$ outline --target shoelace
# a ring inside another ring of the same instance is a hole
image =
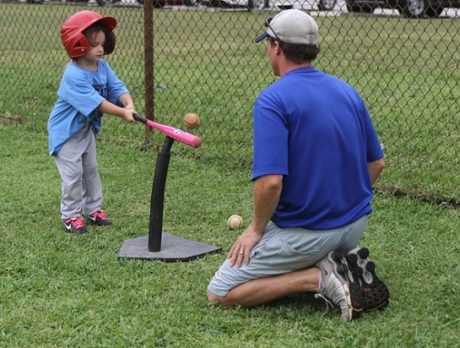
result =
[[[104,220],[108,219],[108,217],[106,213],[102,210],[99,210],[95,212],[92,215],[92,216],[94,219],[101,218],[99,219]]]
[[[314,298],[319,299],[319,298],[323,299],[326,303],[326,311],[329,310],[329,306],[332,310],[334,308],[334,304],[328,299],[323,295],[319,293],[316,293],[314,296]]]
[[[77,217],[71,220],[73,225],[74,225],[74,228],[79,229],[83,227],[85,227],[83,220],[81,217]]]

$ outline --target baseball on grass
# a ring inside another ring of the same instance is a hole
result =
[[[183,121],[186,127],[193,129],[199,126],[200,122],[200,118],[199,117],[196,113],[190,112],[185,115]]]
[[[231,229],[237,229],[242,227],[243,225],[243,220],[241,216],[237,215],[232,215],[228,218],[227,222],[228,228]]]

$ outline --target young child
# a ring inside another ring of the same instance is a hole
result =
[[[104,17],[94,11],[80,11],[66,19],[61,28],[61,40],[71,60],[65,69],[58,92],[58,99],[50,115],[48,123],[49,145],[49,153],[53,156],[62,180],[61,217],[65,230],[72,233],[86,233],[85,218],[99,226],[106,226],[113,223],[101,208],[102,202],[102,187],[97,167],[95,138],[101,128],[103,113],[117,116],[128,122],[134,122],[133,115],[135,113],[133,101],[123,82],[119,80],[108,64],[102,59],[104,55],[112,53],[115,47],[115,36],[112,31],[118,23],[114,17]]]

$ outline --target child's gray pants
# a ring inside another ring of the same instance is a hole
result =
[[[98,172],[96,154],[96,142],[94,133],[88,125],[70,139],[65,144],[55,157],[55,162],[60,174],[62,181],[61,214],[61,218],[64,220],[68,218],[80,216],[82,212],[86,217],[101,208],[102,200],[102,187],[100,177]]]

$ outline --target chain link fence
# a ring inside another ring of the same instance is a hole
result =
[[[131,91],[138,111],[160,122],[183,128],[182,117],[189,112],[199,113],[201,126],[193,131],[203,139],[203,146],[194,152],[177,145],[173,150],[205,163],[221,165],[229,170],[250,169],[252,146],[252,105],[259,92],[275,80],[268,63],[264,44],[254,44],[254,37],[264,30],[264,20],[284,8],[295,7],[309,11],[319,24],[321,53],[315,63],[317,68],[336,75],[354,85],[366,101],[385,150],[387,166],[379,184],[379,189],[399,194],[407,194],[460,206],[460,10],[455,2],[445,3],[445,7],[435,7],[428,1],[404,1],[384,9],[374,0],[321,0],[317,2],[282,0],[153,0],[153,6],[146,12],[152,15],[153,78],[145,84],[144,43],[144,6],[134,0],[81,2],[57,2],[53,1],[7,2],[1,0],[0,6],[0,118],[7,122],[22,122],[25,128],[45,133],[49,113],[55,101],[61,75],[68,60],[60,41],[59,30],[64,19],[80,10],[89,9],[118,18],[117,47],[114,53],[106,58]],[[144,129],[106,116],[100,140],[128,145],[145,141]],[[154,134],[151,143],[162,145],[160,134]]]

